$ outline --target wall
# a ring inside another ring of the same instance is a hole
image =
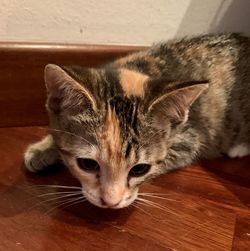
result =
[[[186,0],[76,0],[72,1],[64,0],[55,0],[57,1],[45,0],[41,1],[35,0],[0,0],[0,41],[14,41],[47,42],[103,44],[119,44],[148,45],[155,42],[189,34],[195,34],[218,31],[243,31],[250,34],[250,22],[247,21],[250,14],[250,0]]]

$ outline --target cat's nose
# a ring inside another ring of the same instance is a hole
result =
[[[103,206],[106,206],[112,208],[118,206],[120,204],[121,200],[117,201],[108,200],[107,198],[101,198],[101,202]]]

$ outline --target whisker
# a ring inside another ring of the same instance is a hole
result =
[[[52,188],[57,188],[62,189],[60,188],[65,189],[76,189],[76,190],[78,189],[79,190],[83,188],[79,186],[70,186],[56,185],[35,185],[35,187],[39,187]]]
[[[132,204],[134,207],[140,210],[149,216],[153,219],[157,221],[160,221],[161,223],[165,221],[165,219],[161,219],[156,217],[145,210],[143,209],[139,206],[140,205],[146,205],[143,203],[139,203],[138,205]],[[135,203],[138,203],[138,202],[139,201],[135,201]]]
[[[60,203],[54,207],[47,211],[45,212],[47,213],[51,212],[57,208],[62,207],[60,206],[66,205],[64,208],[68,206],[73,206],[71,205],[76,204],[75,202],[81,203],[80,202],[86,201],[86,199],[85,198],[81,196],[82,197],[74,198],[72,200],[72,198],[65,201],[61,203]],[[68,204],[70,205],[67,205]]]
[[[65,195],[61,196],[57,196],[52,198],[50,198],[46,200],[40,201],[42,202],[37,203],[29,209],[32,209],[40,205],[46,204],[48,202],[52,202],[50,201],[54,202],[53,201],[57,202],[57,200],[62,199],[64,199],[68,197],[72,197],[76,195],[80,195],[78,193],[76,194],[77,193],[74,193]]]
[[[22,186],[22,189],[27,193],[34,195],[34,193],[51,192],[56,192],[58,189],[58,192],[64,191],[71,192],[75,191],[79,191],[83,188],[81,187],[68,186],[52,185],[36,185],[32,186]]]
[[[145,210],[140,207],[139,206],[139,205],[132,204],[134,205],[131,205],[145,213],[146,214],[150,216],[151,216],[153,215],[149,213]]]
[[[137,200],[146,203],[144,204],[150,206],[155,207],[164,211],[166,210],[175,215],[178,216],[177,214],[168,208],[158,204],[158,203],[153,202],[146,199],[138,198],[137,199]]]
[[[170,198],[166,198],[159,196],[152,195],[148,194],[140,194],[139,192],[139,195],[152,198],[156,198],[169,201],[173,201],[178,202],[179,200],[172,199]]]
[[[34,197],[47,197],[45,196],[49,197],[55,195],[73,195],[71,196],[81,194],[83,193],[80,191],[69,191],[67,192],[51,192],[37,195],[33,195],[33,197],[32,198],[28,198],[28,199],[24,201],[29,201],[34,199]],[[53,197],[56,198],[61,198],[59,197]]]
[[[151,192],[148,192],[144,193],[137,193],[140,194],[147,194],[154,195],[167,196],[172,195],[172,193],[157,193]]]
[[[70,194],[74,195],[78,194],[82,194],[82,191],[77,192],[73,191],[69,192],[53,192],[52,194],[52,192],[39,195],[35,196],[37,197],[41,197],[53,195],[57,195],[66,194],[70,195]]]
[[[139,205],[146,206],[154,208],[160,209],[164,211],[166,211],[161,208],[158,208],[157,206],[146,203],[141,201],[137,201],[137,202]]]
[[[157,205],[152,204],[145,202],[139,201],[141,202],[138,201],[137,203],[141,205],[147,206],[159,209],[165,212],[166,210],[163,208]]]
[[[153,205],[162,209],[168,209],[163,206],[155,202],[151,201],[147,199],[141,198],[137,198],[137,200],[145,203],[151,205]]]
[[[153,208],[153,205],[146,203],[148,202],[142,201],[137,199],[137,203],[141,205],[152,206]]]
[[[83,200],[76,201],[69,205],[64,206],[63,209],[64,209],[70,206],[83,202],[87,201],[87,199],[83,198],[81,199]]]
[[[63,199],[53,201],[48,204],[50,206],[56,206],[61,204],[62,203],[69,202],[77,198],[79,198],[79,195],[78,197],[72,198],[73,197],[67,198],[61,198]]]
[[[70,193],[72,194],[61,195],[63,196],[58,196],[51,198],[48,199],[42,202],[47,202],[52,201],[58,199],[64,198],[76,195],[83,194],[81,193]]]

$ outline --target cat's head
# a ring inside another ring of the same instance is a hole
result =
[[[49,114],[51,132],[64,162],[76,178],[81,182],[83,194],[91,203],[100,207],[119,208],[126,207],[136,199],[139,187],[143,182],[168,170],[165,159],[174,136],[187,119],[188,111],[194,101],[207,86],[206,84],[182,85],[179,89],[173,88],[173,83],[161,80],[153,80],[144,74],[123,68],[108,67],[97,69],[88,69],[81,67],[61,67],[54,65],[47,65],[45,69],[45,80],[48,94],[47,107]]]

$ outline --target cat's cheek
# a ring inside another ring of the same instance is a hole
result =
[[[91,173],[87,173],[80,170],[76,163],[75,159],[70,156],[68,156],[64,155],[62,158],[64,162],[65,166],[66,165],[73,176],[78,179],[82,186],[82,192],[84,196],[90,203],[99,207],[102,207],[100,199],[100,180],[95,175]]]
[[[100,207],[106,208],[106,206],[103,206],[100,199],[100,190],[98,188],[94,189],[88,189],[83,183],[82,185],[83,189],[82,190],[84,196],[88,201],[89,202],[94,205]]]
[[[130,192],[128,196],[126,196],[122,202],[121,202],[119,206],[121,206],[118,208],[123,208],[128,206],[132,204],[135,200],[136,202],[136,200],[138,196],[138,188],[137,188],[132,191],[134,192]]]
[[[145,178],[143,177],[139,177],[133,178],[135,177],[131,178],[130,177],[128,184],[129,188],[134,190],[134,189],[138,190],[140,186],[145,180]]]
[[[70,157],[71,156],[64,155],[62,158],[64,163],[74,177],[78,179],[83,186],[84,183],[84,187],[88,187],[92,189],[94,189],[100,185],[99,183],[99,179],[96,179],[96,176],[91,173],[87,173],[81,170],[80,169],[77,164],[74,158]]]
[[[62,159],[66,167],[68,168],[72,175],[78,179],[82,176],[81,178],[85,178],[81,174],[79,168],[77,166],[75,159],[69,155],[64,154],[63,156],[62,154]]]

